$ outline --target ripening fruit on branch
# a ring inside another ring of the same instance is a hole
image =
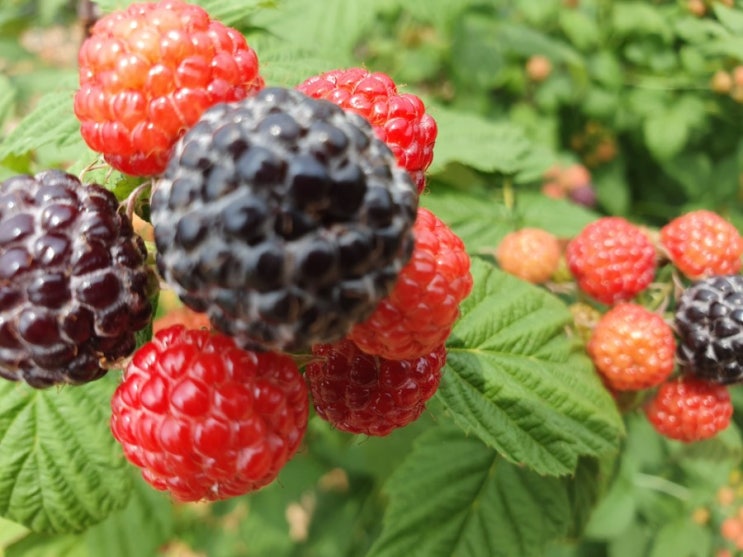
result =
[[[623,303],[615,306],[601,317],[594,330],[587,345],[587,351],[598,371],[610,388],[621,391],[636,391],[656,386],[666,380],[674,370],[676,344],[672,330],[662,317],[640,305],[629,303]]]
[[[254,491],[272,482],[285,464],[297,451],[307,426],[309,402],[306,384],[290,356],[269,352],[248,352],[237,347],[231,338],[204,330],[189,330],[181,326],[173,326],[159,332],[135,353],[112,399],[111,429],[129,461],[141,469],[144,479],[156,489],[168,491],[178,501],[220,500]]]
[[[164,170],[173,144],[193,125],[207,108],[217,103],[239,100],[263,87],[257,55],[238,31],[210,18],[202,8],[177,0],[135,3],[125,9],[111,13],[97,21],[78,52],[79,88],[74,97],[74,111],[81,124],[82,137],[91,149],[100,153],[109,164],[122,172],[133,175],[158,175]]]
[[[730,73],[723,70],[718,70],[713,76],[710,82],[710,87],[712,91],[722,94],[729,94],[733,87],[733,79]]]
[[[502,240],[496,251],[496,259],[501,268],[506,272],[533,284],[540,284],[548,281],[557,270],[562,252],[559,240],[553,234],[541,229],[527,227],[507,234]]]
[[[534,82],[539,83],[547,79],[551,74],[553,69],[551,61],[546,56],[540,55],[534,55],[529,58],[526,63],[526,72],[529,79]]]

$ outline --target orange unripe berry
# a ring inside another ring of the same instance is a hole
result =
[[[552,71],[552,63],[547,57],[540,55],[534,55],[528,59],[526,66],[526,71],[528,78],[534,82],[541,82],[548,78]]]
[[[723,522],[721,526],[720,533],[724,538],[732,541],[738,538],[743,532],[743,524],[735,517],[727,517]]]
[[[718,70],[712,77],[710,86],[712,91],[722,94],[726,94],[730,92],[733,86],[733,77],[727,72],[723,70]]]
[[[550,181],[542,185],[541,192],[546,196],[555,199],[562,199],[566,197],[566,192],[563,188],[559,183]]]
[[[689,0],[687,4],[688,9],[694,16],[701,17],[705,15],[707,9],[705,4],[704,4],[703,0]]]
[[[734,502],[735,498],[735,492],[731,487],[727,486],[723,486],[717,491],[716,498],[717,502],[722,506],[729,506]]]
[[[499,264],[504,271],[531,283],[538,284],[549,280],[557,268],[560,260],[561,250],[558,239],[547,231],[535,228],[525,228],[505,235],[496,252],[496,258]]]

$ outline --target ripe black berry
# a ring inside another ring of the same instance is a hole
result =
[[[680,364],[687,372],[713,382],[724,384],[743,382],[743,275],[729,275],[727,276],[716,276],[697,282],[683,292],[679,300],[675,318],[676,327],[680,337],[678,352]]]
[[[314,343],[338,341],[357,323],[369,316],[379,301],[388,294],[413,248],[412,226],[417,210],[417,192],[408,174],[397,166],[390,149],[376,137],[369,122],[328,102],[311,99],[295,90],[269,88],[243,101],[211,107],[175,147],[174,155],[150,200],[161,274],[189,307],[207,312],[215,328],[234,337],[245,349],[306,350]]]
[[[149,299],[154,283],[154,275],[146,266],[146,251],[142,239],[135,235],[130,222],[118,209],[118,203],[113,194],[96,184],[82,185],[78,179],[60,171],[48,171],[32,176],[17,176],[0,183],[0,376],[13,380],[24,380],[33,387],[41,388],[60,383],[84,383],[101,377],[112,364],[132,353],[135,347],[135,333],[149,323],[153,311]]]

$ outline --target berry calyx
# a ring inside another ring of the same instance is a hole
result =
[[[437,391],[446,357],[446,350],[442,345],[424,357],[408,360],[389,360],[364,353],[349,339],[335,344],[315,345],[312,353],[318,358],[307,365],[306,375],[315,409],[318,415],[341,431],[372,436],[384,436],[418,419],[425,408],[426,403]]]
[[[283,466],[296,453],[306,428],[309,404],[306,384],[290,356],[270,352],[254,353],[239,349],[231,338],[204,330],[189,330],[181,326],[174,326],[160,331],[134,354],[112,399],[111,429],[129,461],[141,469],[143,478],[157,490],[167,490],[178,501],[219,500],[244,494],[261,488],[274,480]]]
[[[672,262],[684,275],[693,280],[714,276],[738,273],[741,268],[741,258],[743,254],[743,238],[737,229],[729,222],[719,215],[709,210],[697,210],[685,214],[674,219],[661,229],[660,239]]]
[[[496,251],[496,260],[504,271],[530,283],[538,284],[546,282],[551,278],[558,268],[562,251],[559,241],[556,236],[544,230],[536,228],[524,228],[509,233],[503,238]]]
[[[446,341],[459,314],[459,303],[470,294],[473,282],[470,272],[470,261],[463,242],[450,228],[427,209],[419,208],[413,231],[415,246],[410,260],[402,270],[390,295],[383,299],[369,318],[353,327],[348,336],[363,352],[389,359],[412,359],[427,355]]]
[[[382,72],[371,72],[362,68],[352,68],[341,70],[335,70],[311,77],[298,86],[299,90],[311,97],[330,101],[347,110],[360,114],[370,122],[379,138],[389,146],[400,165],[411,173],[419,193],[423,192],[426,184],[425,172],[432,162],[434,145],[437,135],[437,127],[434,118],[426,112],[424,104],[418,96],[408,93],[399,93],[393,79]]]
[[[177,0],[137,3],[103,17],[95,23],[79,52],[79,87],[74,100],[74,111],[81,124],[82,137],[91,149],[100,153],[111,166],[130,175],[157,175],[164,171],[173,143],[189,129],[209,106],[241,99],[263,87],[256,54],[238,31],[212,19],[202,8]]]
[[[679,336],[678,357],[680,366],[689,373],[713,382],[727,384],[743,382],[743,275],[729,275],[711,277],[697,282],[682,292],[676,307],[675,324]]]
[[[620,217],[602,217],[589,224],[567,244],[566,255],[569,268],[576,280],[579,288],[588,295],[605,304],[612,305],[621,301],[628,301],[648,287],[654,278],[656,267],[656,256],[655,249],[648,235],[639,227]]]
[[[150,300],[156,289],[156,278],[147,265],[147,253],[143,240],[133,232],[132,225],[113,194],[98,184],[82,184],[76,177],[56,170],[10,178],[0,184],[0,377],[24,381],[33,387],[40,388],[62,383],[79,384],[98,379],[136,349],[135,334],[149,324],[153,310]]]
[[[669,377],[674,370],[676,344],[672,330],[662,317],[639,305],[630,303],[622,303],[614,307],[602,316],[594,329],[587,346],[587,352],[607,385],[614,390],[625,391],[635,391],[659,385]]]
[[[710,438],[728,427],[733,413],[733,408],[729,392],[724,386],[713,384],[691,376],[684,376],[679,379],[663,383],[645,408],[645,413],[649,421],[658,432],[668,438],[688,443]]]
[[[388,147],[376,137],[368,121],[327,101],[313,99],[293,89],[268,88],[239,102],[221,104],[207,110],[197,124],[177,143],[166,172],[156,184],[151,199],[151,217],[154,228],[159,272],[188,307],[207,314],[214,328],[234,337],[243,348],[284,351],[308,351],[315,342],[334,342],[346,336],[353,325],[370,317],[380,300],[389,294],[412,252],[414,241],[412,229],[416,216],[418,197],[408,173],[397,165]]]

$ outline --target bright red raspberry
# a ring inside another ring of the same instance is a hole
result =
[[[706,210],[697,210],[685,214],[674,219],[661,229],[660,239],[672,262],[684,275],[693,280],[707,278],[711,276],[737,274],[741,268],[741,256],[743,256],[743,238],[735,226],[716,213]]]
[[[112,399],[111,429],[115,438],[120,442],[129,461],[141,468],[144,479],[159,490],[168,490],[178,501],[217,500],[240,495],[260,488],[274,480],[283,466],[297,451],[307,425],[309,400],[306,385],[293,360],[288,356],[269,352],[253,353],[238,348],[230,337],[205,330],[190,330],[178,325],[160,331],[135,353]]]
[[[639,305],[630,303],[623,303],[614,307],[602,316],[594,329],[587,346],[587,350],[598,371],[610,388],[623,391],[644,389],[658,385],[667,379],[674,370],[676,345],[673,331],[661,316]]]
[[[426,113],[424,104],[418,96],[409,93],[399,94],[393,79],[383,73],[370,71],[360,68],[352,68],[343,70],[335,70],[311,77],[298,86],[299,90],[312,97],[329,100],[345,109],[358,113],[371,122],[379,138],[386,142],[396,157],[399,164],[410,172],[416,183],[419,193],[425,189],[425,172],[432,162],[434,145],[437,135],[437,126],[433,117]]]
[[[536,228],[524,228],[509,233],[503,238],[496,251],[496,258],[502,270],[530,283],[539,284],[549,280],[558,268],[561,255],[561,249],[559,241],[554,235],[544,230]]]
[[[380,303],[370,318],[354,327],[348,336],[364,352],[394,360],[411,359],[425,356],[446,341],[459,314],[459,304],[471,292],[473,281],[470,271],[470,260],[462,240],[445,224],[427,209],[419,208],[413,231],[415,246],[410,260],[402,270],[391,294]]]
[[[196,122],[205,109],[217,103],[240,100],[263,86],[256,54],[239,32],[211,19],[202,8],[177,0],[137,3],[101,18],[92,28],[78,54],[80,86],[74,98],[74,111],[81,124],[81,135],[90,148],[104,155],[104,159],[114,168],[131,175],[155,175],[164,171],[171,148],[179,137]]]
[[[620,217],[603,217],[589,224],[574,238],[570,241],[566,249],[566,256],[569,268],[581,290],[601,302],[609,305],[629,300],[646,288],[653,280],[657,264],[655,249],[648,235],[637,226]]]
[[[729,425],[733,411],[731,399],[727,388],[721,385],[710,383],[692,376],[684,376],[680,379],[663,383],[654,397],[645,408],[646,416],[657,431],[668,438],[686,442],[691,442],[711,438]]]
[[[313,346],[313,354],[318,358],[307,365],[305,375],[309,384],[314,406],[318,415],[338,429],[349,433],[383,436],[416,420],[424,410],[426,402],[435,394],[440,382],[441,372],[446,360],[445,346],[440,346],[427,355],[416,359],[394,361],[363,353],[352,341],[346,339],[335,344],[325,344]]]

